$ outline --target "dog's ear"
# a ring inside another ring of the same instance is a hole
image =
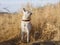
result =
[[[26,11],[24,7],[23,9],[24,13]]]

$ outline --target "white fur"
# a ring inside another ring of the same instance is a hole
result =
[[[21,38],[23,41],[23,34],[24,32],[27,33],[27,42],[29,42],[29,35],[31,28],[31,22],[29,21],[22,21],[25,20],[30,20],[30,15],[31,17],[30,13],[32,13],[26,10],[23,10],[23,14],[21,22]]]

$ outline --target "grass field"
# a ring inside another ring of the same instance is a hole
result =
[[[47,5],[43,7],[39,7],[39,8],[32,8],[32,12],[33,13],[31,17],[31,23],[32,23],[32,30],[30,35],[30,42],[33,42],[36,41],[34,37],[34,33],[37,32],[39,33],[38,35],[40,36],[37,37],[37,42],[39,39],[40,41],[60,41],[60,35],[59,35],[60,33],[59,32],[60,32],[60,3],[54,5]],[[21,22],[21,18],[23,14],[19,12],[14,14],[0,14],[0,42],[1,42],[1,45],[14,45],[16,43],[16,45],[18,45],[18,43],[20,42],[20,37],[21,37],[20,32],[21,32],[20,23]],[[8,41],[8,43],[7,44],[5,44],[6,41]],[[10,43],[14,43],[14,44],[9,44],[9,41],[10,41]],[[24,43],[21,43],[21,45],[23,45]],[[2,44],[2,42],[5,42]],[[14,42],[16,42],[14,43]]]

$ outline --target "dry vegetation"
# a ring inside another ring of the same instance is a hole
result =
[[[35,32],[38,32],[39,34],[38,34],[39,36],[37,37],[38,39],[36,39],[41,41],[60,41],[59,38],[60,38],[59,36],[60,36],[59,33],[60,32],[60,3],[55,5],[48,5],[44,7],[39,7],[39,8],[32,8],[33,9],[32,12],[33,12],[32,16],[31,16],[32,30],[30,35],[30,42],[34,42],[34,41],[37,41],[35,40],[34,35]],[[21,21],[22,13],[18,13],[18,14],[0,14],[0,42],[6,41],[20,37],[20,31],[21,29],[20,29],[20,21]],[[18,39],[19,40],[19,39]],[[20,42],[20,41],[19,42]]]

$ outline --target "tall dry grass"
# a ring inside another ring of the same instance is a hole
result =
[[[59,39],[60,34],[59,36],[60,28],[60,4],[56,4],[58,5],[49,5],[42,7],[36,8],[32,8],[32,13],[33,13],[31,17],[32,28],[31,32],[30,36],[31,35],[30,39],[32,40],[30,41],[35,41],[34,37],[34,33],[37,32],[39,32],[40,36],[39,34],[38,41],[39,39],[45,41],[50,41],[50,40],[54,41],[58,41]],[[5,41],[12,39],[16,37],[19,37],[20,35],[20,30],[21,30],[20,26],[21,18],[23,14],[21,13],[17,13],[19,14],[0,14],[0,42]]]

